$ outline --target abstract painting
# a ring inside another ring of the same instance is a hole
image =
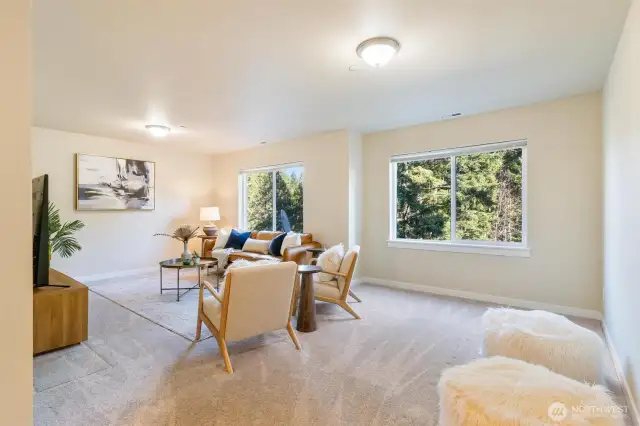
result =
[[[155,162],[82,154],[76,154],[76,210],[155,210]]]

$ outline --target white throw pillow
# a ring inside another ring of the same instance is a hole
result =
[[[301,238],[300,234],[290,232],[284,237],[280,252],[283,256],[286,248],[291,247],[301,246]]]
[[[225,247],[230,236],[230,230],[226,229],[221,229],[218,233],[213,249],[220,249]]]
[[[341,243],[328,249],[318,257],[317,265],[320,266],[324,270],[330,272],[338,272],[345,254],[344,245]],[[338,277],[334,275],[323,273],[318,273],[318,281],[329,281]]]
[[[263,254],[268,254],[269,245],[271,241],[269,240],[260,240],[248,238],[243,246],[242,251]]]

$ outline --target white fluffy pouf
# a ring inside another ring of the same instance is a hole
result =
[[[453,367],[443,372],[438,387],[440,401],[439,426],[497,426],[501,425],[516,426],[552,425],[575,426],[624,426],[624,416],[621,408],[616,405],[604,387],[597,385],[591,386],[552,372],[544,367],[505,357],[493,357],[474,361],[466,365]]]
[[[517,359],[544,366],[555,372],[576,380],[592,383],[602,383],[602,362],[606,347],[603,341],[595,332],[579,326],[562,316],[544,311],[525,311],[505,308],[487,309],[483,316],[484,336],[483,349],[486,356],[503,356]]]

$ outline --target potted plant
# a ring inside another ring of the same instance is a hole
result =
[[[184,248],[183,252],[181,256],[184,261],[188,261],[189,264],[192,256],[188,248],[188,244],[189,240],[197,236],[199,227],[193,228],[188,225],[184,225],[176,229],[172,234],[158,233],[154,234],[154,236],[166,236],[180,241],[184,243]]]
[[[55,252],[63,258],[71,257],[74,253],[82,248],[76,239],[72,234],[84,228],[85,224],[81,220],[76,220],[69,222],[62,223],[60,217],[58,209],[53,202],[49,202],[48,207],[49,246],[49,260]]]

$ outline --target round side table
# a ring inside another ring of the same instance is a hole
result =
[[[160,268],[160,291],[161,295],[164,290],[177,290],[177,300],[179,303],[181,295],[182,297],[191,290],[199,287],[201,283],[201,271],[204,267],[207,269],[212,266],[216,265],[216,273],[218,264],[216,259],[208,260],[200,260],[198,264],[191,263],[187,265],[183,263],[182,259],[171,259],[159,262]],[[198,284],[192,287],[182,288],[185,292],[180,295],[180,269],[191,269],[196,267],[198,270]],[[162,273],[164,268],[173,269],[177,270],[177,287],[173,288],[167,288],[163,287],[163,275]]]
[[[301,332],[312,332],[317,330],[316,319],[316,311],[314,290],[312,276],[315,273],[322,271],[321,267],[313,265],[298,265],[298,272],[301,276],[301,287],[298,311],[297,324],[297,330]]]

